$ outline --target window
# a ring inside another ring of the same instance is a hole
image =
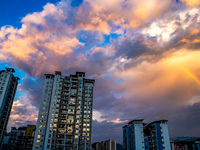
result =
[[[41,142],[39,141],[41,140],[37,140],[37,143]]]
[[[58,133],[65,133],[65,129],[58,129]]]
[[[40,138],[40,136],[39,134],[37,138]]]

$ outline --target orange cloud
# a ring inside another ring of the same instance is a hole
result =
[[[50,18],[58,21],[66,19],[66,16],[64,16],[62,9],[60,9],[53,4],[48,3],[42,8],[45,9],[41,12],[34,12],[33,14],[29,14],[24,17],[21,21],[22,22],[26,24],[34,23],[35,24],[40,25],[38,24],[44,25],[48,22],[45,21],[47,21],[45,17],[52,17]]]
[[[164,1],[154,0],[134,1],[114,0],[116,1],[110,0],[111,1],[102,0],[104,1],[92,0],[88,0],[81,6],[84,8],[79,8],[77,15],[77,18],[80,18],[85,10],[84,6],[88,6],[88,2],[91,5],[90,10],[88,17],[86,17],[87,22],[83,24],[80,23],[80,27],[84,28],[84,24],[87,30],[89,28],[102,31],[108,34],[111,30],[110,24],[107,22],[111,22],[116,25],[120,25],[123,27],[126,22],[126,27],[134,29],[144,25],[150,21],[157,18],[170,9],[171,5],[171,1],[169,0]]]
[[[179,43],[184,43],[193,44],[200,43],[200,39],[189,40],[187,39],[181,39],[183,40],[179,41]]]
[[[122,71],[117,69],[112,72],[114,74],[114,78],[121,79],[124,81],[118,84],[118,88],[123,89],[124,92],[122,96],[132,100],[130,103],[137,105],[145,105],[145,106],[153,104],[165,103],[167,109],[172,103],[176,107],[191,104],[194,102],[190,102],[191,97],[200,93],[200,89],[199,84],[195,83],[195,81],[184,71],[183,71],[181,66],[185,66],[186,68],[190,68],[194,72],[196,77],[200,77],[199,67],[200,59],[199,61],[200,53],[199,51],[193,52],[188,52],[184,50],[175,53],[170,57],[159,61],[155,63],[144,62],[135,67],[131,67]]]
[[[200,1],[198,0],[181,0],[182,2],[189,6],[194,7],[200,5]]]

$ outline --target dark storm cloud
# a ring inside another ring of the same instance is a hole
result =
[[[180,136],[195,136],[199,137],[200,133],[199,127],[200,121],[199,119],[200,115],[200,103],[194,103],[194,104],[187,107],[186,107],[182,110],[177,113],[175,113],[169,117],[169,129],[171,137]]]
[[[28,77],[28,78],[26,77],[22,79],[23,84],[20,84],[18,88],[19,88],[21,92],[25,92],[27,95],[28,100],[30,101],[33,106],[37,106],[39,109],[39,105],[41,100],[42,93],[43,83],[44,76],[42,79],[37,78],[39,79],[35,79]],[[26,110],[26,108],[23,109],[25,109],[24,112],[22,107],[22,110],[19,111],[22,112],[26,113],[25,110],[28,111],[30,110]]]
[[[93,120],[92,125],[92,142],[100,142],[106,140],[113,139],[117,141],[117,142],[121,144],[122,138],[122,127],[124,124],[125,123],[120,123],[116,124],[112,122],[102,121],[104,122],[98,122],[97,120]]]
[[[120,56],[127,56],[128,60],[130,58],[136,58],[140,56],[144,55],[144,56],[149,54],[152,53],[152,50],[149,48],[144,44],[143,45],[144,38],[143,38],[140,40],[135,39],[130,41],[129,40],[125,40],[119,47],[118,52],[117,50],[117,54],[118,58]]]

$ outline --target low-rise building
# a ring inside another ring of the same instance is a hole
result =
[[[116,150],[116,140],[113,140],[109,139],[109,140],[98,142],[92,144],[92,149],[95,150]]]
[[[188,141],[187,140],[179,141],[174,142],[174,146],[175,150],[200,150],[200,137],[199,139]]]
[[[27,127],[20,127],[17,129],[16,127],[12,127],[11,130],[10,134],[9,132],[9,136],[8,140],[7,145],[5,145],[3,146],[7,148],[4,150],[32,150],[33,143],[34,139],[35,130],[36,126],[34,125],[27,125]]]
[[[7,149],[12,150],[16,150],[17,149],[17,145],[18,139],[20,136],[25,136],[26,131],[26,127],[20,127],[17,129],[16,127],[12,127],[11,130],[9,138],[8,143]]]

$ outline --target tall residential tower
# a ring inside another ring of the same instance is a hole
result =
[[[10,113],[12,106],[16,90],[18,83],[19,78],[18,77],[14,77],[13,72],[15,72],[16,71],[12,68],[6,68],[6,70],[0,70],[0,148],[1,150],[2,142],[4,137],[5,131],[6,133],[7,124],[9,119]]]
[[[126,150],[144,150],[144,141],[143,124],[143,119],[136,119],[138,120],[133,120],[128,123],[129,124],[122,127],[123,129],[123,149]]]
[[[169,135],[168,131],[167,120],[160,120],[149,123],[150,124],[143,123],[143,119],[139,119],[137,120],[133,120],[128,123],[128,125],[123,126],[123,149],[126,150],[170,150],[170,146]]]
[[[49,150],[47,149],[56,150],[91,150],[91,139],[92,117],[93,93],[93,89],[95,81],[91,79],[85,79],[85,72],[76,72],[76,75],[64,76],[61,75],[61,72],[57,71],[56,70],[55,75],[51,74],[45,74],[45,81],[44,81],[42,98],[39,111],[37,124],[33,147],[33,150]]]
[[[148,138],[149,144],[149,150],[170,150],[170,142],[168,130],[167,120],[160,120],[152,122],[145,126],[144,131],[145,136]]]

